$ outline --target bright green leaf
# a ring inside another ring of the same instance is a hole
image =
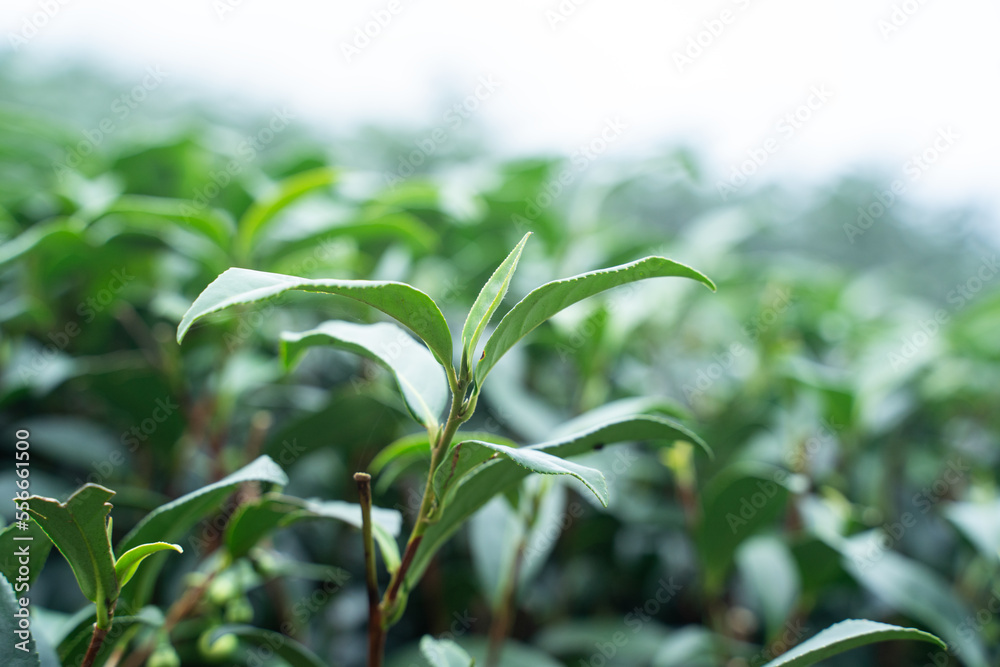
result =
[[[932,634],[911,628],[906,628],[865,620],[848,620],[833,625],[772,661],[768,662],[764,667],[807,667],[827,658],[858,647],[879,642],[897,640],[910,640],[928,642],[946,648],[945,643]]]
[[[488,340],[480,360],[475,369],[476,386],[481,387],[488,373],[504,354],[522,338],[542,323],[560,311],[577,302],[611,288],[648,278],[661,277],[686,277],[703,283],[714,291],[716,286],[710,279],[694,269],[662,257],[649,257],[626,264],[547,283],[530,292],[506,314]]]
[[[487,325],[506,294],[512,277],[516,268],[524,247],[532,232],[528,232],[502,262],[484,285],[472,306],[469,312],[462,331],[463,358],[471,364],[480,338]]]
[[[178,553],[183,553],[183,549],[179,545],[163,542],[157,542],[140,545],[129,550],[120,556],[114,566],[120,587],[124,587],[134,575],[140,563],[148,556],[159,551],[172,550]]]
[[[326,321],[312,330],[296,333],[286,332],[281,335],[281,354],[286,367],[291,367],[310,346],[329,345],[353,352],[377,362],[392,373],[413,416],[423,426],[432,428],[437,426],[439,417],[447,405],[449,388],[445,374],[430,352],[399,327],[391,323],[359,324],[341,321]]]

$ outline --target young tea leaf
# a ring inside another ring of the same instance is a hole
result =
[[[193,323],[200,318],[233,305],[249,303],[273,297],[291,290],[325,293],[349,297],[362,302],[384,312],[406,326],[424,341],[442,366],[450,369],[452,361],[452,339],[447,323],[437,305],[428,295],[409,285],[399,282],[323,279],[310,279],[238,268],[231,268],[223,273],[204,290],[187,311],[178,327],[177,340],[181,342]]]
[[[522,338],[542,323],[560,311],[575,303],[608,289],[640,280],[658,277],[685,277],[701,282],[714,291],[715,283],[699,272],[684,265],[662,257],[648,257],[630,263],[547,283],[530,292],[505,315],[487,342],[480,360],[475,369],[475,385],[480,388],[488,373],[504,354]]]
[[[506,294],[511,280],[524,247],[532,232],[528,232],[503,261],[484,285],[472,306],[469,312],[462,331],[463,358],[471,364],[474,359],[474,354],[482,333]]]
[[[120,556],[115,565],[115,570],[120,587],[124,587],[134,575],[140,563],[148,556],[160,551],[172,550],[178,553],[183,553],[183,549],[179,545],[162,542],[155,542],[134,547]]]
[[[847,620],[832,626],[768,663],[763,667],[807,667],[827,658],[858,647],[878,642],[896,640],[912,640],[933,643],[943,649],[947,648],[946,644],[939,638],[929,633],[910,628],[906,628],[865,620]]]
[[[430,352],[399,327],[390,323],[360,324],[341,321],[328,321],[311,330],[297,333],[286,332],[281,335],[280,351],[286,367],[291,367],[310,346],[329,345],[353,352],[377,362],[392,373],[412,415],[424,427],[435,428],[448,400],[448,383],[444,372]]]

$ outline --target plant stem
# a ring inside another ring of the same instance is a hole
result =
[[[92,638],[80,667],[91,667],[94,662],[108,632],[108,628],[101,628],[95,623]]]
[[[468,385],[468,380],[458,382],[453,393],[449,416],[444,427],[439,433],[432,449],[432,456],[424,492],[416,521],[412,530],[399,568],[392,576],[387,590],[382,602],[383,615],[389,616],[398,594],[399,590],[429,523],[428,518],[434,507],[435,498],[433,482],[434,474],[447,452],[458,428],[470,416],[465,414],[464,395]]]
[[[497,667],[500,663],[503,646],[511,627],[516,611],[515,605],[521,569],[527,544],[527,533],[520,539],[511,569],[494,613],[488,636],[488,650],[484,667]]]
[[[379,596],[371,515],[372,498],[371,493],[371,475],[360,472],[354,475],[354,479],[357,483],[362,514],[362,526],[369,611],[369,650],[368,663],[369,667],[381,667],[384,649],[384,629],[379,601]]]

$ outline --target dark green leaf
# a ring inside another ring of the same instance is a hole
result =
[[[119,588],[115,573],[114,560],[107,533],[107,518],[112,507],[108,501],[115,493],[109,489],[95,484],[86,484],[73,494],[65,503],[49,498],[32,496],[27,499],[30,514],[67,560],[85,597],[98,605],[99,609],[108,607],[117,599]]]
[[[16,552],[25,545],[29,545],[29,576],[27,582],[29,586],[36,579],[45,563],[52,546],[52,542],[34,520],[28,520],[26,530],[19,529],[15,521],[0,532],[0,573],[10,581],[15,581],[20,566],[19,557]],[[15,538],[31,538],[30,540]]]

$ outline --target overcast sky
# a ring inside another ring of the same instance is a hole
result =
[[[162,2],[128,0],[4,0],[0,15],[0,46],[49,63],[92,58],[121,75],[141,80],[144,68],[157,65],[170,73],[171,85],[235,94],[264,107],[283,105],[309,121],[343,130],[365,122],[417,128],[442,124],[447,107],[477,93],[475,119],[489,129],[497,146],[509,153],[568,152],[598,136],[613,118],[626,127],[614,149],[621,154],[643,153],[677,141],[700,147],[720,181],[752,156],[758,162],[756,183],[782,178],[822,178],[867,164],[880,165],[889,183],[898,178],[907,182],[906,198],[954,201],[984,200],[999,211],[1000,81],[1000,4],[986,0],[842,0],[823,2],[784,0],[655,1],[651,0],[556,0],[489,2],[449,0],[383,0],[335,3],[318,0],[177,0]]]

